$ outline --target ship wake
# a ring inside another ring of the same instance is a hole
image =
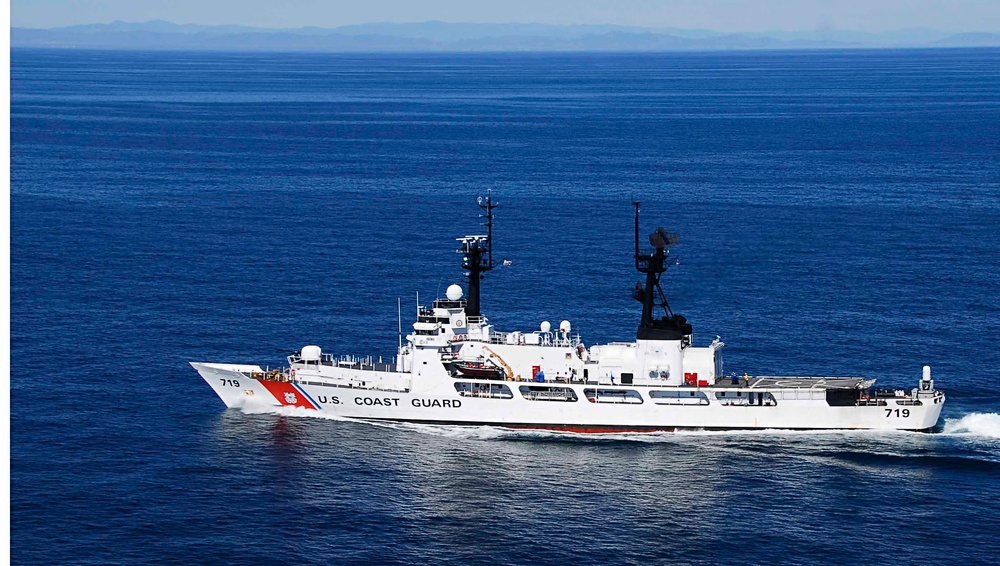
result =
[[[941,434],[956,436],[981,437],[985,438],[1000,439],[1000,414],[996,413],[971,413],[956,419],[945,419],[944,427]]]

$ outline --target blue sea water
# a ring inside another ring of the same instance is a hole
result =
[[[1000,496],[1000,50],[827,51],[613,55],[348,55],[14,50],[11,54],[11,551],[14,563],[461,564],[677,563],[681,564],[996,563]],[[486,276],[483,309],[500,328],[532,330],[543,320],[570,320],[588,344],[633,338],[637,319],[631,253],[631,197],[642,199],[645,229],[661,225],[682,234],[678,265],[667,274],[672,306],[692,320],[698,344],[723,336],[727,371],[773,374],[862,375],[909,389],[927,363],[949,397],[938,434],[761,432],[588,436],[348,422],[286,413],[253,414],[225,408],[186,361],[282,362],[283,352],[314,342],[336,353],[394,355],[397,297],[410,313],[416,291],[427,300],[461,278],[453,238],[476,231],[475,197],[490,189],[498,201],[495,248],[513,263]]]

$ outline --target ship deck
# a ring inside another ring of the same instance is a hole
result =
[[[865,388],[870,380],[860,377],[790,377],[768,376],[758,376],[751,379],[749,388],[784,388],[831,389],[852,389]]]

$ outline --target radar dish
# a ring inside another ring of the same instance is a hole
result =
[[[680,234],[678,233],[666,231],[663,227],[659,227],[650,234],[649,239],[651,245],[657,249],[663,249],[670,246],[676,245],[680,243]]]

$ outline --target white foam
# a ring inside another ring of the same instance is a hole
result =
[[[1000,438],[1000,414],[996,413],[970,413],[958,419],[946,419],[942,433],[948,435],[975,436],[989,438]]]
[[[491,440],[521,438],[527,438],[531,437],[538,438],[547,436],[550,431],[522,431],[490,426],[466,426],[397,422],[366,421],[373,425],[400,430],[405,430],[440,437],[456,439]]]
[[[289,417],[317,418],[330,420],[345,421],[354,421],[355,419],[339,416],[330,412],[318,411],[302,407],[288,406],[260,405],[254,405],[247,404],[239,408],[245,414],[271,414]]]

